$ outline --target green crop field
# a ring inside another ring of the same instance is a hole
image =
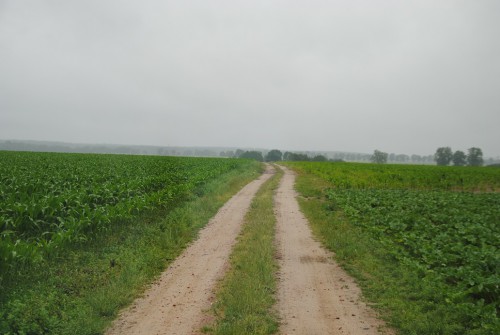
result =
[[[106,230],[113,221],[130,218],[144,210],[169,207],[190,197],[197,186],[234,168],[243,161],[226,159],[181,158],[146,156],[96,155],[15,152],[0,152],[0,232],[1,236],[0,255],[4,267],[20,261],[32,261],[37,259],[66,243],[83,241],[100,231]]]
[[[302,202],[312,221],[323,221],[317,230],[323,240],[364,284],[368,292],[372,291],[371,299],[385,310],[389,320],[404,334],[497,334],[500,329],[499,315],[500,301],[500,169],[490,168],[384,165],[337,163],[303,163],[288,163],[301,174],[298,189],[307,199]],[[380,262],[375,269],[364,268],[356,257],[362,254],[363,244],[375,244],[380,248],[367,253],[379,256]],[[324,216],[319,220],[306,203],[315,199],[321,204],[313,208],[323,212]],[[343,229],[350,230],[354,234],[351,245],[339,239],[339,234],[346,233]],[[399,304],[393,300],[398,291],[401,295]],[[356,241],[356,233],[366,237]],[[369,282],[380,280],[378,291],[375,283]],[[405,276],[413,277],[406,281]]]
[[[262,170],[259,163],[241,159],[192,158],[149,156],[7,152],[0,151],[0,334],[100,334],[122,307],[130,303],[182,250],[225,202],[244,185],[255,178]]]

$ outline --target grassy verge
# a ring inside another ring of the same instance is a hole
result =
[[[175,259],[185,247],[223,204],[243,186],[259,175],[261,167],[257,163],[228,173],[200,187],[190,200],[180,204],[169,211],[156,211],[145,214],[133,221],[118,223],[112,226],[109,231],[84,244],[69,246],[62,252],[40,265],[20,270],[15,281],[7,282],[0,297],[0,334],[101,334],[115,317],[120,309],[128,304],[144,290],[145,286],[163,270],[171,260]]]
[[[274,296],[276,284],[275,279],[275,273],[277,269],[274,241],[276,220],[273,209],[273,195],[283,173],[280,169],[258,192],[246,217],[246,221],[242,232],[231,256],[231,268],[224,279],[217,294],[217,301],[213,308],[216,318],[213,326],[203,329],[208,333],[220,335],[225,334],[272,334],[277,332],[278,328],[277,316],[272,310],[275,300]]]
[[[359,283],[367,300],[371,302],[385,320],[401,334],[415,335],[420,334],[430,335],[437,334],[447,335],[470,334],[497,334],[499,330],[488,327],[481,329],[464,329],[464,317],[474,317],[473,312],[468,315],[464,315],[459,306],[443,298],[444,286],[438,281],[433,280],[432,275],[424,277],[415,267],[399,262],[390,248],[364,229],[349,222],[340,208],[333,208],[331,202],[326,202],[323,190],[332,186],[325,181],[307,174],[301,174],[297,181],[297,189],[302,196],[299,200],[301,207],[311,224],[314,233],[326,247],[333,251],[337,260]]]

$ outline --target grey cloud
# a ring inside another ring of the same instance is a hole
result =
[[[439,146],[449,145],[458,150],[478,145],[490,156],[500,155],[496,126],[499,122],[500,46],[497,36],[500,24],[495,15],[500,9],[498,1],[260,1],[49,1],[25,1],[3,0],[0,4],[0,137],[6,138],[164,145],[240,146],[314,150],[342,150],[372,152],[375,148],[391,152],[430,154]]]

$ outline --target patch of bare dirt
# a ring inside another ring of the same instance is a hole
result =
[[[376,313],[360,300],[360,290],[352,278],[347,275],[343,269],[338,266],[332,258],[332,254],[323,248],[313,237],[307,220],[301,212],[296,199],[297,195],[294,189],[295,175],[292,171],[282,167],[285,173],[276,194],[275,201],[275,209],[277,217],[277,233],[278,255],[280,267],[278,286],[278,304],[277,308],[281,319],[280,334],[306,334],[310,335],[329,334],[370,335],[381,334],[378,329],[384,323],[376,318]]]
[[[246,213],[254,196],[262,184],[269,179],[273,172],[273,168],[268,165],[266,173],[247,185],[221,208],[217,214],[199,234],[199,238],[184,251],[182,255],[175,260],[161,276],[145,293],[143,297],[135,301],[130,307],[123,311],[108,331],[107,335],[142,334],[152,335],[157,334],[198,334],[204,318],[204,310],[210,308],[210,303],[213,298],[213,291],[218,281],[223,274],[233,246],[240,231]]]

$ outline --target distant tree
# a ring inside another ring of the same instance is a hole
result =
[[[462,151],[458,150],[453,153],[452,160],[454,166],[462,166],[466,165],[467,161],[466,159],[467,157],[465,153]]]
[[[238,148],[235,152],[235,157],[241,157],[241,156],[244,152],[243,150],[239,149]]]
[[[468,149],[467,162],[469,166],[482,166],[484,161],[483,160],[483,154],[481,149],[479,148],[473,147]]]
[[[234,156],[234,152],[232,151],[221,151],[219,155],[220,157],[224,157],[233,158]]]
[[[267,153],[265,157],[265,161],[270,162],[281,161],[282,159],[283,154],[282,153],[280,150],[273,149]]]
[[[388,155],[389,154],[378,150],[375,150],[373,156],[372,154],[371,160],[373,163],[382,164],[387,163]]]
[[[441,147],[439,148],[438,148],[434,156],[434,160],[436,161],[437,165],[441,165],[444,166],[449,165],[452,159],[453,155],[452,151],[450,147]]]
[[[257,151],[246,151],[240,155],[240,158],[254,159],[255,160],[262,162],[264,161],[264,159],[261,152]]]
[[[414,163],[420,163],[422,161],[422,157],[420,155],[412,154],[411,157],[411,162]]]
[[[333,158],[334,160],[345,161],[346,156],[345,153],[339,152],[341,153],[336,153]]]
[[[194,152],[194,156],[199,157],[216,157],[217,155],[217,153],[216,152],[209,149],[195,149]]]
[[[369,162],[371,158],[371,154],[360,154],[359,160],[365,162]]]
[[[321,162],[328,161],[328,159],[323,155],[318,155],[314,156],[311,160],[317,162]]]
[[[283,154],[283,160],[288,161],[310,161],[310,157],[305,154],[288,152],[285,152],[284,156]]]
[[[409,161],[410,159],[410,157],[408,155],[404,154],[399,154],[395,156],[395,161],[398,162],[404,163]]]
[[[310,159],[308,155],[307,154],[297,153],[293,153],[291,156],[291,160],[294,161],[310,161]]]

